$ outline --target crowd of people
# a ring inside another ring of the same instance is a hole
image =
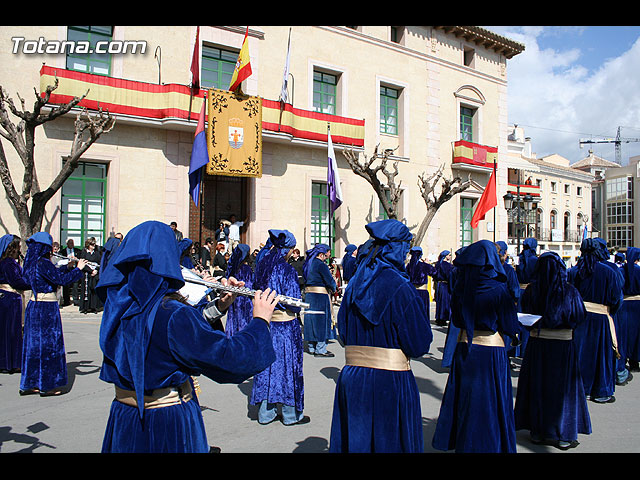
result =
[[[243,225],[234,218],[201,246],[184,237],[176,226],[149,220],[132,229],[123,239],[113,237],[100,249],[89,239],[80,253],[68,242],[66,250],[57,250],[50,235],[41,231],[28,239],[25,260],[20,262],[20,239],[12,234],[0,238],[0,316],[4,333],[0,368],[7,373],[21,373],[20,394],[56,395],[67,382],[58,290],[72,292],[66,298],[80,298],[81,310],[103,309],[99,343],[104,357],[99,379],[114,385],[115,393],[103,441],[102,452],[216,452],[208,443],[197,397],[197,378],[200,374],[220,383],[240,383],[253,377],[249,403],[257,409],[257,423],[263,426],[277,420],[290,427],[312,421],[304,412],[304,356],[334,357],[328,346],[337,338],[346,358],[334,391],[330,438],[330,452],[424,452],[420,395],[409,361],[429,353],[433,339],[432,324],[447,330],[441,366],[450,369],[431,444],[437,450],[465,453],[516,453],[516,430],[529,430],[531,442],[566,449],[578,447],[578,434],[592,434],[588,402],[614,403],[615,389],[630,382],[640,359],[640,248],[629,248],[610,262],[610,252],[602,238],[584,239],[578,264],[570,269],[555,252],[538,253],[535,239],[526,239],[516,259],[509,261],[506,243],[480,240],[455,252],[441,251],[434,262],[425,261],[421,247],[411,246],[413,236],[405,225],[393,219],[366,224],[369,240],[359,246],[348,244],[341,259],[332,258],[330,246],[318,243],[301,255],[295,236],[287,230],[272,229],[262,245],[252,250],[231,227]],[[198,298],[189,298],[184,291],[194,274],[208,285]],[[218,284],[252,290],[252,296],[214,287]],[[515,400],[511,388],[516,359],[520,359]],[[283,297],[303,300],[308,306],[304,309]],[[20,292],[33,292],[25,308]],[[435,302],[435,318],[431,319],[431,301]]]

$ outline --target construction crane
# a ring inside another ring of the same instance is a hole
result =
[[[620,134],[621,132],[621,127],[617,127],[617,133],[616,138],[605,138],[600,140],[586,139],[580,139],[579,143],[581,149],[584,144],[607,143],[615,143],[615,161],[618,165],[622,165],[621,154],[621,144],[623,143],[640,142],[640,139],[636,138],[621,138]]]

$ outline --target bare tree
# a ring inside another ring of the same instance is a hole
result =
[[[433,218],[441,206],[452,198],[457,194],[463,192],[471,186],[470,175],[465,182],[459,175],[452,178],[444,178],[444,165],[441,165],[437,171],[427,177],[426,178],[424,173],[418,177],[418,185],[422,197],[425,203],[427,210],[413,239],[412,245],[419,245],[422,241]],[[439,195],[436,195],[436,187],[441,180],[441,186]]]
[[[0,136],[11,143],[23,165],[22,192],[18,193],[13,181],[1,138],[0,142],[0,179],[5,189],[7,196],[17,212],[20,235],[23,241],[41,229],[46,204],[62,186],[78,165],[80,158],[86,151],[102,134],[110,131],[115,123],[115,118],[99,109],[96,114],[90,115],[85,108],[77,114],[74,127],[74,138],[71,145],[70,153],[66,158],[60,170],[46,189],[41,191],[37,175],[35,160],[35,144],[36,128],[67,113],[84,99],[89,91],[81,97],[75,97],[66,104],[54,106],[43,113],[42,109],[49,101],[52,92],[59,86],[57,77],[54,84],[47,86],[44,95],[40,95],[34,87],[35,99],[32,112],[25,111],[25,100],[18,95],[21,108],[17,108],[12,99],[8,97],[5,90],[0,86]],[[19,119],[16,124],[11,120],[9,112]]]
[[[393,162],[393,171],[387,170],[387,165],[390,155],[396,150],[392,149],[385,149],[381,156],[378,152],[379,145],[377,145],[371,158],[367,159],[366,155],[364,155],[364,162],[360,162],[357,154],[354,153],[352,149],[344,149],[343,153],[353,172],[365,179],[370,184],[377,195],[385,211],[388,218],[397,219],[398,210],[397,208],[401,194],[401,180],[396,186],[395,179],[398,173],[398,161]],[[386,185],[382,183],[378,177],[378,172],[384,173],[386,180]],[[373,164],[376,160],[380,160],[379,164],[374,166]],[[390,193],[387,198],[387,191]]]
[[[364,162],[360,162],[357,155],[350,149],[345,149],[343,153],[353,172],[366,180],[373,188],[389,218],[397,219],[398,211],[398,205],[401,193],[401,180],[396,186],[395,179],[398,173],[398,161],[393,162],[393,171],[386,170],[390,155],[396,150],[387,149],[380,156],[377,145],[373,154],[369,159],[364,154]],[[459,193],[464,192],[471,184],[469,177],[465,182],[458,175],[451,178],[444,178],[444,165],[441,165],[437,171],[426,177],[424,173],[418,176],[418,186],[427,210],[412,241],[412,245],[419,245],[422,241],[432,220],[441,206]],[[386,178],[386,183],[382,183],[378,177],[378,172],[383,173]],[[442,184],[438,195],[436,189],[439,183]],[[378,165],[373,164],[377,160],[381,161]],[[385,194],[389,191],[389,197]]]

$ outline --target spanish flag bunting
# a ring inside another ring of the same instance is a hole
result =
[[[243,43],[240,51],[238,57],[232,77],[229,89],[230,91],[234,91],[239,88],[242,82],[252,74],[248,44],[248,26],[247,28]]]

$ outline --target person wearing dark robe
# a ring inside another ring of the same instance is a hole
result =
[[[333,319],[333,310],[331,298],[337,287],[335,280],[332,275],[326,261],[330,254],[330,247],[325,244],[318,244],[306,252],[303,268],[303,273],[305,284],[305,301],[310,304],[309,310],[324,313],[306,313],[304,320],[304,339],[307,343],[308,352],[316,357],[335,357],[333,353],[327,350],[327,342],[336,337],[335,327]]]
[[[427,262],[422,261],[423,252],[421,247],[416,246],[411,248],[409,252],[410,258],[406,267],[406,271],[409,277],[410,281],[416,289],[419,296],[423,300],[427,314],[430,319],[430,294],[428,288],[429,275],[435,275],[435,267]]]
[[[435,318],[435,324],[439,326],[446,326],[450,318],[450,294],[449,285],[451,273],[453,266],[451,263],[451,251],[445,250],[439,254],[438,259],[434,265],[435,269],[434,274],[431,275],[436,285],[435,290],[435,301],[436,305]]]
[[[99,279],[99,265],[102,257],[97,248],[95,238],[91,237],[86,240],[84,249],[81,252],[79,257],[98,266],[87,264],[83,270],[83,276],[80,283],[79,292],[80,297],[79,308],[80,313],[97,313],[102,310],[102,303],[96,294],[95,287]]]
[[[568,281],[577,288],[581,295],[588,313],[585,320],[573,331],[585,393],[592,401],[600,403],[611,403],[615,401],[616,367],[619,354],[615,326],[613,318],[622,304],[624,279],[617,271],[617,267],[608,261],[609,255],[602,247],[601,241],[596,238],[587,238],[581,242],[581,254],[576,265],[568,271]]]
[[[99,262],[100,268],[104,269],[107,265],[115,250],[119,246],[121,242],[121,238],[115,237],[115,236],[109,238],[105,243],[102,250],[102,254],[101,258]]]
[[[239,384],[270,365],[276,357],[270,339],[269,323],[275,303],[275,291],[256,292],[252,320],[243,331],[230,338],[212,326],[223,315],[234,298],[234,294],[226,293],[204,304],[202,309],[189,305],[178,292],[184,284],[175,237],[169,226],[158,221],[146,221],[130,230],[101,276],[97,290],[105,304],[99,336],[99,344],[104,356],[99,379],[115,386],[115,398],[112,402],[102,445],[102,453],[206,453],[210,451],[200,406],[191,376],[203,375],[218,383]],[[230,281],[231,286],[242,286],[242,282]]]
[[[537,259],[537,250],[538,244],[535,238],[529,237],[524,240],[522,250],[519,255],[519,261],[516,267],[516,272],[518,280],[520,284],[520,290],[519,297],[521,297],[529,282],[534,270]],[[509,356],[521,358],[524,354],[528,338],[528,331],[523,329],[519,344],[509,351]],[[521,311],[520,306],[518,306],[518,310]]]
[[[507,289],[506,278],[495,244],[487,240],[480,240],[466,247],[454,261],[456,268],[451,303],[452,314],[451,321],[461,330],[443,397],[432,443],[433,448],[440,450],[453,450],[457,453],[516,453],[516,437],[513,408],[512,381],[503,336],[517,337],[521,329],[516,308]]]
[[[250,249],[249,245],[239,243],[234,249],[227,266],[225,277],[228,279],[232,277],[239,281],[243,282],[245,287],[250,289],[254,289],[254,271],[248,263]],[[227,319],[225,325],[225,333],[229,337],[240,331],[249,323],[252,318],[252,311],[253,307],[251,298],[247,296],[238,296],[230,306],[227,312]]]
[[[193,241],[188,238],[184,238],[178,242],[178,249],[180,257],[179,260],[180,265],[190,270],[194,269],[195,267],[194,261],[192,255],[192,251]]]
[[[507,279],[507,287],[515,304],[520,308],[520,298],[523,290],[521,288],[516,271],[512,265],[506,262],[508,254],[506,242],[502,241],[496,242],[501,262]],[[524,347],[521,349],[516,339],[507,339],[507,345],[506,345],[508,356],[511,358],[524,355]],[[522,337],[528,338],[528,331],[522,331]],[[511,368],[515,368],[515,364],[511,363]]]
[[[564,261],[554,252],[546,252],[539,257],[529,284],[522,297],[522,312],[542,317],[531,326],[526,327],[530,332],[529,341],[522,362],[517,385],[517,392],[514,411],[516,430],[529,430],[533,442],[553,445],[563,450],[576,447],[579,443],[577,434],[592,434],[591,423],[572,331],[586,318],[586,310],[578,289],[567,282],[567,270]]]
[[[276,359],[269,367],[254,376],[250,404],[258,406],[258,422],[263,425],[270,423],[277,419],[279,408],[282,423],[287,426],[310,422],[309,417],[303,415],[304,402],[303,350],[302,331],[297,315],[300,311],[300,307],[278,303],[273,313],[271,324],[271,333]],[[264,290],[269,288],[281,295],[300,298],[300,291],[296,271],[288,262],[288,257],[296,244],[296,239],[288,230],[269,230],[270,249],[256,264],[254,283],[255,288]]]
[[[356,271],[347,286],[338,314],[338,330],[345,347],[345,364],[340,373],[336,386],[330,437],[330,453],[422,453],[424,449],[423,422],[419,392],[410,364],[410,358],[418,358],[428,353],[433,339],[431,328],[424,302],[411,282],[405,268],[405,260],[409,250],[412,235],[404,224],[393,219],[369,223],[366,228],[372,237],[358,248]]]
[[[23,292],[30,289],[30,285],[23,279],[23,272],[18,260],[20,253],[21,238],[10,233],[0,237],[0,371],[4,373],[15,373],[20,372],[22,357],[22,347],[23,337],[22,330],[23,308]]]
[[[342,269],[342,277],[343,281],[347,283],[353,275],[355,271],[356,254],[357,250],[357,246],[353,244],[348,244],[345,248],[344,255],[342,259],[341,265]]]
[[[640,357],[640,266],[638,263],[640,260],[640,249],[635,247],[628,247],[626,254],[626,261],[621,268],[624,278],[623,293],[624,297],[622,305],[616,314],[617,320],[617,327],[624,331],[624,344],[621,348],[621,358],[619,362],[623,365],[618,367],[618,372],[627,364],[628,371],[640,371],[639,365]]]
[[[299,249],[294,248],[292,252],[291,256],[288,261],[291,266],[295,269],[298,277],[300,288],[302,291],[304,288],[304,278],[303,273],[304,257],[301,258]]]
[[[23,269],[23,276],[33,294],[25,310],[20,390],[21,395],[38,393],[42,396],[63,394],[61,387],[66,386],[68,381],[65,349],[60,310],[56,293],[58,286],[69,284],[80,279],[87,261],[79,259],[76,267],[70,269],[56,268],[51,261],[52,236],[45,232],[37,232],[26,241],[28,246]]]
[[[216,252],[213,258],[212,265],[213,276],[218,277],[223,276],[227,268],[227,261],[224,255],[225,244],[218,243],[216,247]]]
[[[449,321],[447,326],[447,330],[441,363],[442,368],[450,368],[452,363],[457,343],[460,330],[453,322]],[[457,269],[454,261],[449,277],[448,289],[449,291],[449,298],[451,298],[452,291],[452,287],[455,282],[455,280]],[[455,252],[457,258],[466,247],[463,247]]]
[[[80,282],[78,281],[63,286],[63,306],[67,306],[72,305],[79,306],[80,300],[79,292],[80,290]],[[81,249],[75,247],[74,240],[70,238],[67,240],[65,248],[60,250],[60,254],[69,258],[75,262],[80,257]]]

